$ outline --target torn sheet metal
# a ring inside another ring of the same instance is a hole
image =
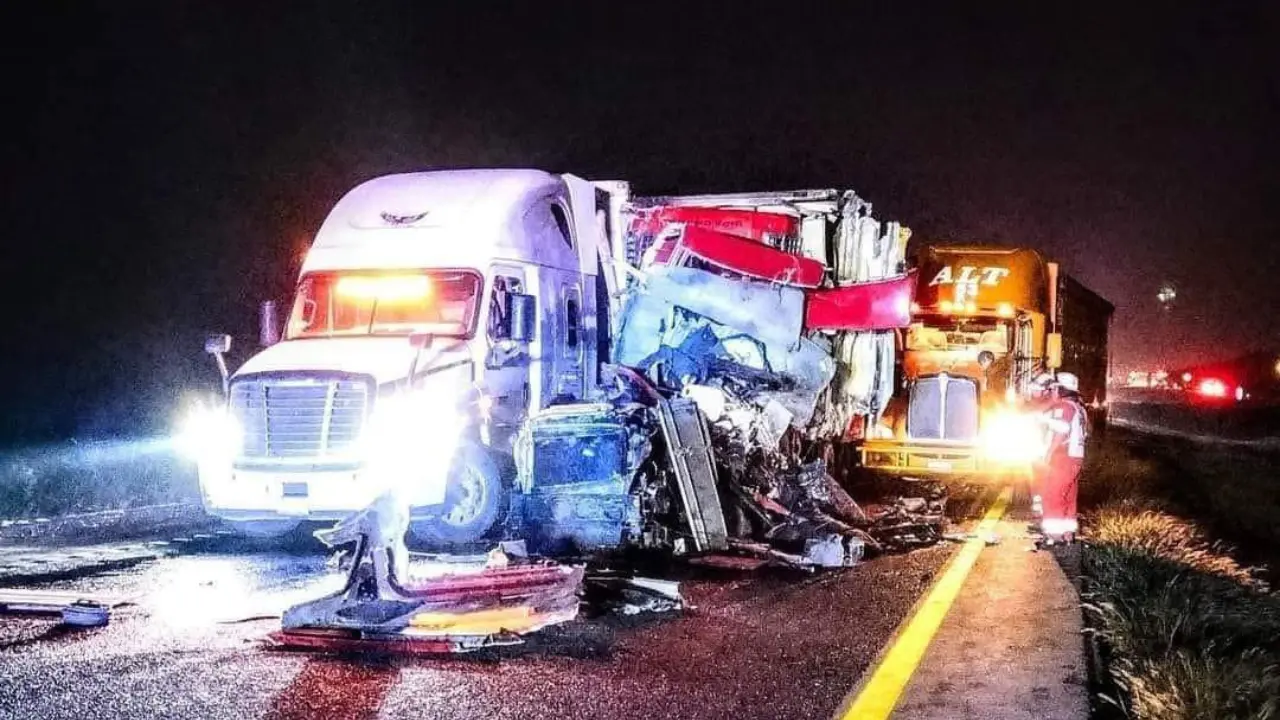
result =
[[[725,207],[716,205],[709,207],[682,205],[661,206],[639,210],[628,231],[645,236],[655,236],[673,224],[687,225],[730,235],[771,247],[787,250],[794,248],[799,238],[801,218],[795,214],[748,207]]]
[[[503,551],[486,558],[491,564],[424,577],[411,577],[403,537],[408,521],[408,507],[396,501],[394,489],[374,500],[366,509],[349,517],[331,529],[315,535],[332,547],[355,543],[344,585],[334,593],[290,607],[282,616],[281,631],[272,637],[277,647],[317,648],[327,642],[390,643],[386,650],[412,652],[481,647],[501,636],[516,636],[576,618],[584,567],[536,561],[515,562]]]
[[[824,536],[807,540],[804,549],[804,559],[814,566],[828,568],[853,567],[863,558],[863,541],[857,537],[846,537],[836,534],[831,534]]]
[[[519,642],[521,636],[577,618],[583,567],[541,562],[486,568],[477,572],[439,576],[401,585],[392,577],[393,596],[374,592],[365,561],[359,563],[353,570],[346,587],[336,594],[290,608],[284,615],[281,631],[270,635],[271,646],[278,649],[300,649],[338,652],[353,650],[412,654],[463,652]]]
[[[602,548],[613,548],[640,537],[643,521],[633,491],[637,470],[650,451],[647,413],[635,406],[615,408],[606,404],[577,404],[552,407],[528,420],[516,440],[517,493],[513,498],[513,517],[532,552],[549,555],[580,555]]]
[[[504,633],[495,635],[444,637],[408,629],[395,633],[385,633],[334,628],[298,628],[270,633],[265,644],[271,650],[313,652],[339,654],[367,654],[405,656],[434,656],[466,653],[492,648],[520,645],[524,641],[519,635]]]
[[[626,616],[652,613],[656,614],[678,612],[684,609],[686,604],[678,582],[655,578],[633,577],[594,573],[586,578],[584,585],[586,601],[588,605]]]
[[[916,275],[912,272],[900,277],[873,281],[838,287],[813,289],[806,292],[806,304],[804,326],[807,331],[829,330],[856,331],[885,330],[908,327],[911,319],[910,310]]]
[[[795,349],[779,356],[771,352],[769,357],[771,365],[780,376],[786,380],[789,386],[786,390],[759,394],[761,401],[767,404],[770,400],[776,402],[790,412],[792,425],[799,429],[806,429],[813,418],[819,398],[835,376],[836,364],[826,348],[816,342],[806,338],[801,341]]]
[[[679,228],[667,243],[654,246],[659,249],[654,261],[674,266],[686,266],[692,258],[758,281],[815,289],[823,282],[826,270],[819,261],[769,247],[765,245],[725,233],[690,225]],[[667,258],[661,258],[664,249]]]
[[[718,492],[717,472],[711,450],[711,441],[705,421],[694,402],[686,398],[674,398],[658,405],[658,415],[667,450],[667,458],[674,473],[684,512],[691,534],[694,549],[698,551],[722,550],[727,547],[728,534]]]
[[[692,384],[684,385],[682,394],[693,401],[709,422],[715,422],[725,415],[727,408],[728,400],[723,390],[717,387]]]
[[[645,292],[639,294],[657,298],[668,305],[679,307],[772,345],[792,347],[800,339],[804,313],[804,293],[799,289],[746,280],[731,279],[693,268],[656,266],[648,275]],[[634,364],[621,354],[616,354],[617,361],[627,364]]]

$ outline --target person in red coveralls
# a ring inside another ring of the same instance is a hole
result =
[[[1051,398],[1040,417],[1047,430],[1048,442],[1038,489],[1041,496],[1042,510],[1040,525],[1042,534],[1047,542],[1072,542],[1078,530],[1077,511],[1078,479],[1083,463],[1087,424],[1086,411],[1079,398],[1077,377],[1073,374],[1063,372],[1058,374],[1050,394]]]
[[[1038,418],[1046,410],[1055,399],[1054,388],[1054,377],[1048,373],[1041,373],[1032,380],[1031,387],[1031,396],[1026,406],[1025,410]],[[1031,511],[1035,519],[1032,530],[1039,531],[1039,520],[1042,515],[1042,488],[1046,479],[1048,466],[1043,457],[1033,464],[1029,486],[1031,501]],[[1046,437],[1045,446],[1049,443]]]

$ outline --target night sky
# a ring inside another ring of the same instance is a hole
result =
[[[631,181],[642,193],[850,186],[924,239],[992,242],[1039,247],[1118,306],[1113,345],[1117,367],[1190,361],[1279,345],[1280,139],[1280,16],[1271,4],[1206,3],[1204,9],[1147,11],[1064,3],[1049,16],[1039,3],[957,3],[945,13],[896,3],[831,5],[832,11],[799,13],[800,3],[717,3],[733,13],[694,3],[521,3],[519,11],[432,9],[446,3],[116,2],[22,3],[28,14],[5,18],[4,249],[0,293],[10,318],[3,340],[0,441],[148,432],[164,426],[182,391],[216,376],[200,345],[207,331],[229,330],[245,350],[253,341],[257,300],[287,296],[307,244],[333,202],[350,186],[378,174],[439,167],[526,166]],[[1162,315],[1154,296],[1164,280],[1178,287],[1177,307]]]

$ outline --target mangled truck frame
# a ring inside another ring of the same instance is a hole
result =
[[[664,198],[632,198],[627,184],[520,170],[420,172],[379,178],[358,186],[334,207],[306,257],[282,339],[264,322],[264,349],[225,377],[226,402],[197,410],[190,421],[206,509],[251,533],[282,533],[303,520],[338,520],[367,506],[390,485],[411,497],[412,533],[434,543],[466,543],[508,532],[529,538],[543,552],[576,552],[634,544],[699,551],[788,537],[815,540],[814,525],[854,538],[866,519],[819,466],[780,462],[779,443],[839,440],[877,420],[894,389],[895,329],[908,325],[913,280],[903,271],[907,229],[873,219],[870,205],[852,193],[828,190]],[[220,359],[229,344],[223,336],[207,347]]]

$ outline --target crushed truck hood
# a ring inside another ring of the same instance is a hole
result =
[[[350,338],[323,338],[285,341],[264,350],[251,358],[234,373],[234,377],[267,372],[297,372],[314,371],[355,373],[372,375],[379,384],[406,378],[415,351],[406,337],[375,337],[365,336]],[[418,372],[455,363],[470,358],[466,341],[452,338],[438,338],[422,353],[418,366]]]

